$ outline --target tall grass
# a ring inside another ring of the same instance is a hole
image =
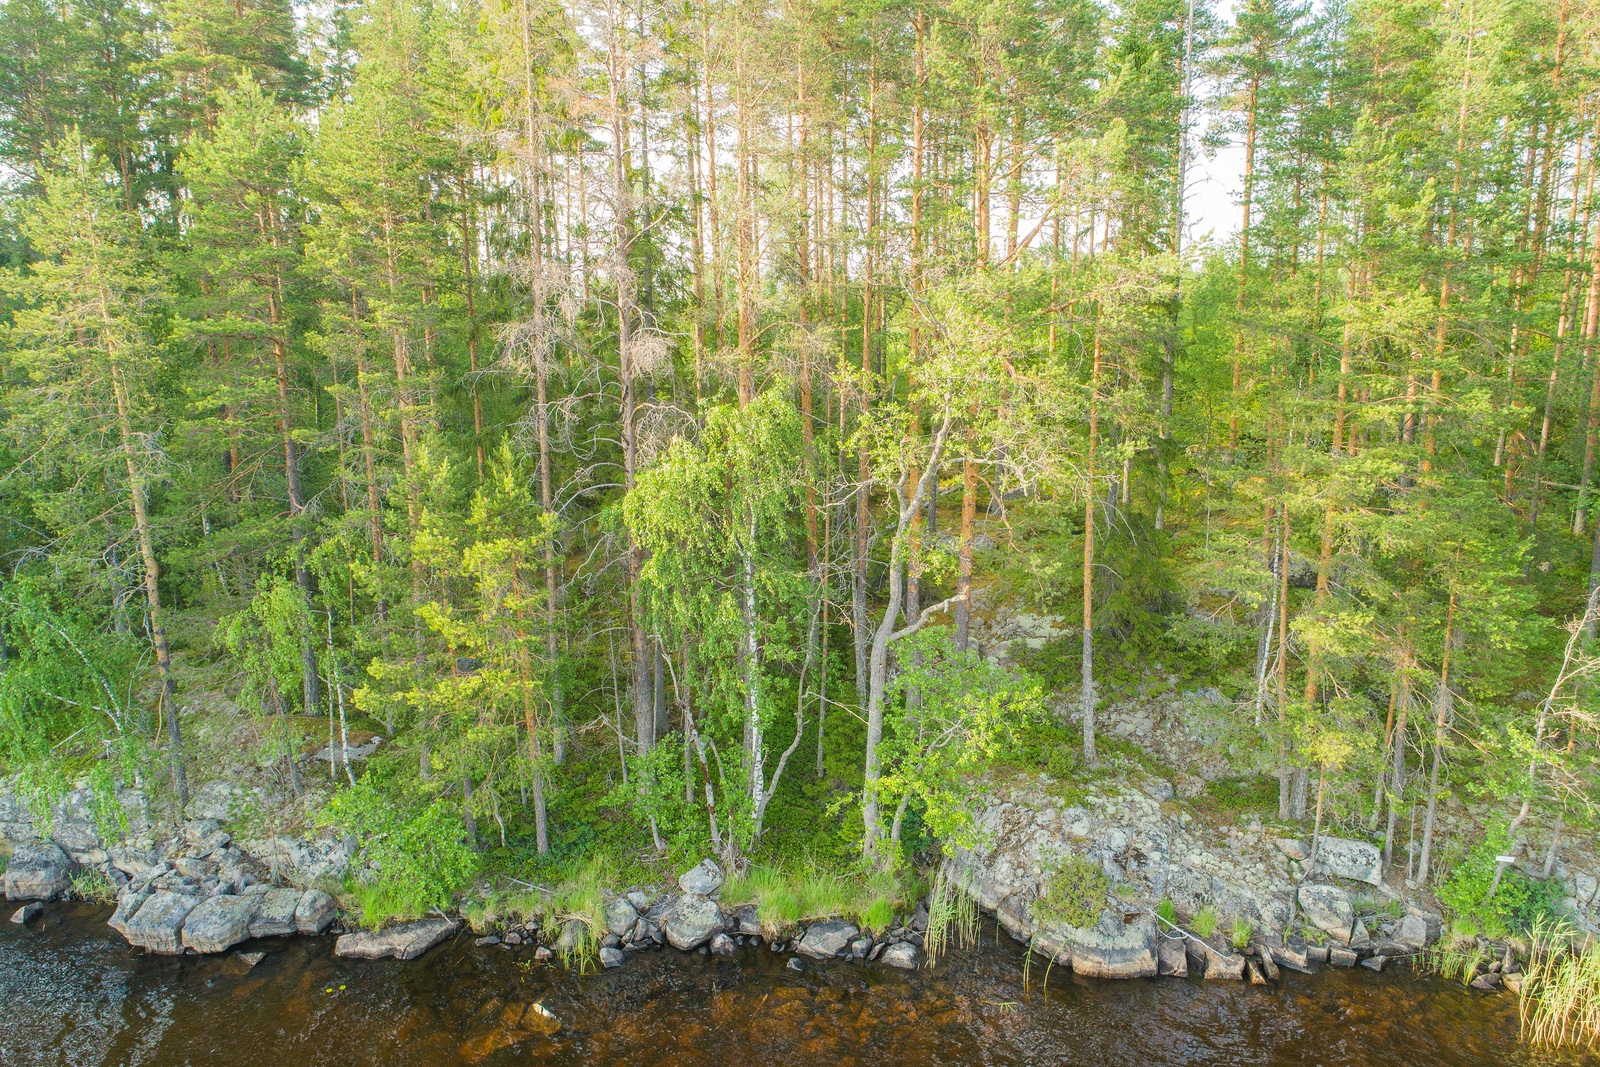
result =
[[[1593,1049],[1600,1040],[1600,945],[1592,942],[1578,952],[1571,947],[1572,928],[1563,920],[1548,921],[1542,917],[1532,927],[1529,960],[1520,1003],[1521,1025],[1524,1038],[1534,1043],[1556,1047],[1574,1045]]]
[[[978,912],[973,898],[948,878],[941,866],[929,894],[929,917],[925,945],[929,967],[935,966],[939,958],[946,953],[952,938],[959,947],[967,948],[976,945],[978,937]]]
[[[1193,932],[1202,939],[1208,939],[1215,933],[1220,921],[1218,914],[1212,906],[1206,905],[1194,916],[1190,924]]]
[[[722,901],[725,908],[756,903],[763,931],[770,937],[781,936],[803,922],[844,916],[862,927],[882,932],[891,926],[898,911],[916,896],[917,885],[913,879],[891,872],[875,871],[864,877],[849,877],[816,869],[792,873],[779,868],[753,866],[744,873],[729,878],[722,889]]]
[[[1435,975],[1449,981],[1457,981],[1464,985],[1470,983],[1480,970],[1491,961],[1491,953],[1477,941],[1475,928],[1463,929],[1457,924],[1449,941],[1442,942],[1418,956],[1416,966],[1420,972]]]

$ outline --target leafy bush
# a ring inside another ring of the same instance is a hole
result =
[[[1074,855],[1065,858],[1058,869],[1049,876],[1044,892],[1033,904],[1034,918],[1042,924],[1063,924],[1081,928],[1092,927],[1097,923],[1109,888],[1108,880],[1099,865],[1083,857]]]
[[[376,927],[389,917],[413,917],[448,904],[454,892],[468,881],[478,868],[477,858],[464,842],[465,832],[459,812],[439,799],[418,810],[408,813],[364,781],[335,795],[325,812],[322,821],[358,838],[365,856],[377,872],[373,880],[351,887],[368,926]]]
[[[1491,898],[1489,893],[1497,863],[1496,858],[1507,845],[1505,834],[1492,836],[1469,851],[1466,857],[1453,868],[1438,890],[1439,901],[1454,914],[1471,921],[1492,936],[1530,931],[1540,919],[1559,916],[1564,895],[1558,881],[1530,878],[1514,867],[1507,867]]]

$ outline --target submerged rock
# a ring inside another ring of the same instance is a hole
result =
[[[609,969],[622,966],[626,959],[626,954],[618,947],[604,947],[600,949],[599,956],[600,961],[605,968]]]
[[[70,887],[70,876],[77,865],[58,844],[51,842],[33,842],[18,845],[7,863],[3,882],[5,897],[14,900],[49,900]]]
[[[33,902],[24,905],[16,910],[12,915],[10,921],[15,924],[24,925],[40,913],[43,909],[43,903]]]
[[[713,955],[726,957],[736,955],[737,947],[732,937],[723,932],[717,932],[710,941],[710,950]]]
[[[455,921],[444,919],[426,919],[402,924],[378,931],[363,931],[341,935],[336,942],[335,956],[368,959],[393,958],[403,960],[415,959],[454,933],[459,926]]]

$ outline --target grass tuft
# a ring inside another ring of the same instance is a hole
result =
[[[1531,930],[1531,948],[1520,1008],[1523,1037],[1531,1042],[1552,1047],[1579,1046],[1592,1049],[1600,1042],[1600,944],[1591,943],[1581,950],[1572,949],[1572,929],[1565,921],[1540,918]]]

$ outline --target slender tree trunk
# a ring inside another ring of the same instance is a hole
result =
[[[1436,822],[1439,779],[1445,738],[1452,701],[1450,686],[1449,669],[1454,636],[1453,625],[1456,601],[1453,592],[1449,603],[1438,687],[1436,691],[1434,713],[1434,733],[1428,797],[1417,879],[1420,884],[1427,884],[1430,873],[1432,843]]]
[[[1099,389],[1102,359],[1100,330],[1101,312],[1097,306],[1092,349],[1092,368],[1089,399],[1089,429],[1085,461],[1088,482],[1085,493],[1084,541],[1082,565],[1082,640],[1080,678],[1081,718],[1084,760],[1091,768],[1098,765],[1095,731],[1096,694],[1093,667],[1093,608],[1095,537],[1096,465],[1099,428]]]

